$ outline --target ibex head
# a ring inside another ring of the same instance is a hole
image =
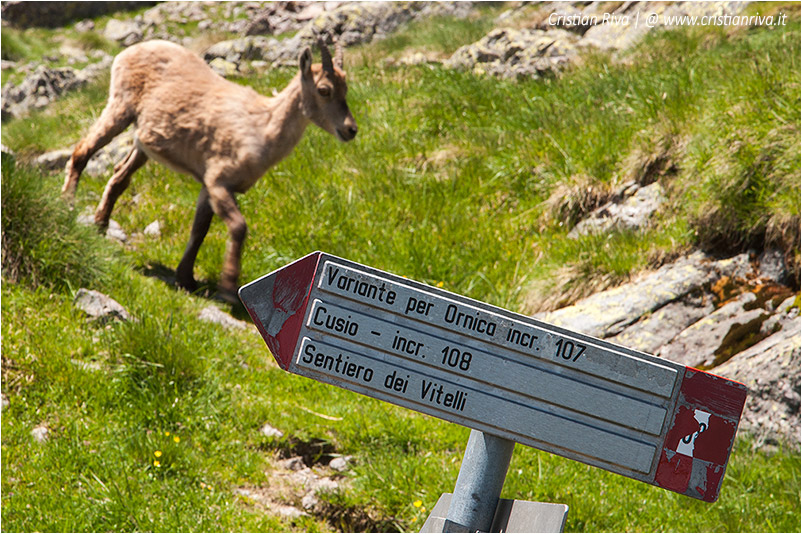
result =
[[[321,64],[312,64],[312,55],[309,48],[304,49],[300,56],[299,61],[303,94],[303,105],[304,115],[314,123],[342,141],[350,141],[356,136],[358,128],[346,102],[347,87],[346,74],[342,69],[342,50],[339,44],[335,44],[335,55],[333,59],[324,41],[319,40],[318,45],[320,49],[322,60]]]

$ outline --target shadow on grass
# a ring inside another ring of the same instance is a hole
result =
[[[219,295],[216,280],[197,280],[198,289],[190,293],[176,284],[176,271],[160,263],[146,263],[145,265],[137,266],[136,270],[145,276],[158,279],[163,282],[174,291],[187,293],[200,298],[224,304],[230,307],[229,312],[234,318],[245,321],[252,322],[251,319],[244,306],[241,302],[232,303],[225,300]]]

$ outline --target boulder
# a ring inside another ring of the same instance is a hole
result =
[[[225,78],[233,77],[239,75],[239,68],[237,64],[222,58],[218,57],[209,61],[209,65],[215,73]]]
[[[517,29],[507,28],[495,29],[479,41],[461,48],[445,63],[449,67],[507,78],[522,78],[537,77],[555,71],[579,58],[579,53],[585,49],[620,50],[630,47],[655,28],[666,28],[666,17],[688,15],[692,16],[738,14],[749,2],[625,2],[617,6],[602,2],[593,2],[588,5],[553,2],[547,5],[533,28]],[[657,21],[647,23],[647,18],[653,14],[658,17]],[[511,11],[503,20],[513,16]]]
[[[798,449],[800,426],[800,316],[799,293],[770,279],[778,274],[776,254],[741,254],[731,258],[716,260],[701,253],[695,253],[619,287],[593,295],[561,310],[535,315],[540,319],[693,367],[698,367],[746,384],[750,391],[741,426],[756,436],[758,445],[785,442]]]

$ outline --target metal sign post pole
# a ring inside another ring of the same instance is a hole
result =
[[[444,526],[443,532],[489,532],[491,528],[498,504],[500,495],[515,445],[513,441],[481,432],[473,429],[470,434]]]

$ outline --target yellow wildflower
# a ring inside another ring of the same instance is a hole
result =
[[[173,441],[176,443],[179,443],[180,441],[179,435],[178,437],[177,435],[173,437]]]
[[[161,457],[162,453],[160,450],[156,450],[154,453],[154,456],[158,458]]]
[[[417,500],[413,502],[413,506],[417,508],[420,508],[422,505],[423,504],[421,500]]]
[[[155,467],[159,467],[160,466],[160,462],[158,460],[154,460],[153,464]]]

